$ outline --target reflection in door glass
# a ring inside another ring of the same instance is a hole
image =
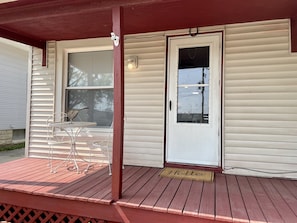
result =
[[[179,50],[179,56],[177,92],[177,122],[196,123],[208,123],[209,121],[209,55],[209,46],[203,47],[185,48]]]

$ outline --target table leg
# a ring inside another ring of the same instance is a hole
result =
[[[72,161],[73,165],[74,165],[72,169],[72,170],[76,170],[78,174],[79,173],[80,173],[78,164],[77,163],[77,158],[78,154],[76,149],[76,145],[75,141],[72,141],[71,146],[70,157],[70,161]]]

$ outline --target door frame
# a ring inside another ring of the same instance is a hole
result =
[[[167,153],[168,127],[169,119],[168,121],[169,103],[169,65],[170,67],[169,58],[170,60],[169,51],[169,39],[176,37],[188,37],[187,34],[174,35],[170,35],[166,36],[166,60],[165,83],[165,95],[164,118],[165,116],[164,123],[164,166],[167,167],[191,168],[194,169],[209,169],[213,170],[217,172],[222,172],[223,160],[223,128],[224,113],[223,109],[224,103],[224,98],[223,91],[224,93],[223,85],[224,81],[223,77],[224,77],[223,73],[224,69],[223,70],[223,65],[224,57],[223,59],[224,45],[224,31],[223,30],[219,31],[207,32],[199,34],[195,34],[194,36],[199,35],[203,36],[212,35],[220,35],[220,56],[219,60],[220,67],[217,69],[220,71],[219,86],[220,97],[218,107],[219,111],[218,124],[218,141],[219,163],[217,167],[211,166],[188,164],[177,163],[167,162]]]

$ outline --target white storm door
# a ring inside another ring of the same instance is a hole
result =
[[[221,32],[214,34],[204,34],[193,37],[175,37],[169,38],[168,59],[168,89],[167,112],[166,161],[170,163],[216,166],[220,165],[220,158],[221,150],[220,146],[221,130],[221,92],[220,88],[221,66]]]

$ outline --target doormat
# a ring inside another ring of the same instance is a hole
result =
[[[189,169],[171,168],[165,167],[160,174],[161,177],[165,177],[181,179],[186,179],[190,180],[203,181],[212,182],[214,178],[214,172],[210,171],[195,170]]]

